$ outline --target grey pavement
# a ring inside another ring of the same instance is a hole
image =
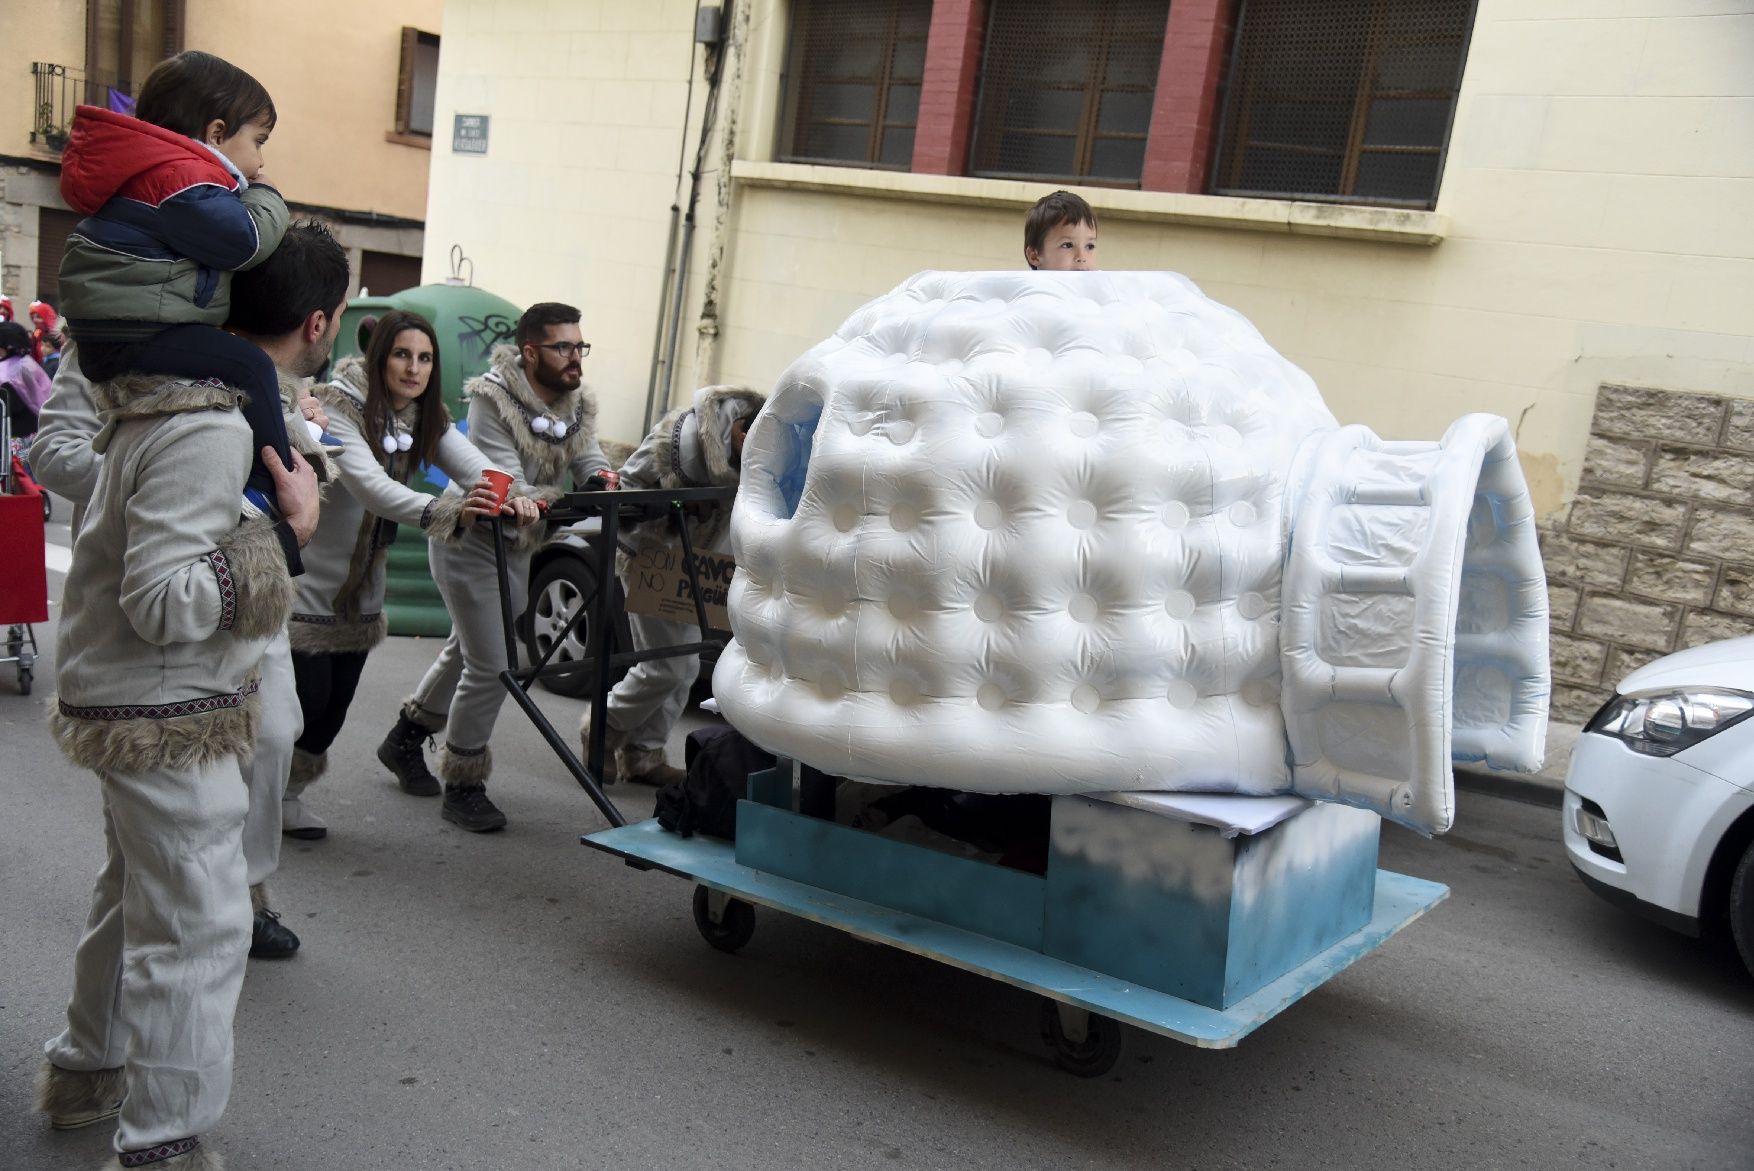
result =
[[[761,911],[754,941],[736,957],[710,950],[694,931],[686,882],[629,868],[576,842],[601,819],[512,706],[501,712],[492,791],[511,819],[505,833],[472,837],[439,820],[437,802],[403,796],[370,754],[438,642],[397,638],[373,655],[329,775],[309,796],[332,827],[326,842],[287,844],[276,900],[306,945],[291,961],[251,964],[237,1020],[237,1073],[230,1109],[211,1139],[236,1171],[256,1169],[837,1168],[1747,1168],[1754,1164],[1754,987],[1725,946],[1682,939],[1606,905],[1583,889],[1565,863],[1554,809],[1464,791],[1456,831],[1432,841],[1389,827],[1383,865],[1452,885],[1451,900],[1228,1052],[1201,1051],[1136,1031],[1116,1072],[1088,1082],[1057,1071],[1036,1034],[1036,1001],[1027,993],[790,917]],[[101,845],[97,783],[60,759],[44,728],[53,655],[26,700],[0,665],[0,889],[5,892],[0,981],[0,1168],[92,1167],[109,1141],[105,1128],[57,1135],[27,1109],[41,1042],[56,1030]],[[612,790],[629,817],[649,813],[650,791]],[[582,705],[547,695],[541,705],[566,730]]]

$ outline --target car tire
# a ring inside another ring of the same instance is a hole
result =
[[[522,629],[526,661],[533,664],[544,654],[580,604],[594,604],[597,587],[595,571],[583,558],[560,555],[543,564],[532,579]],[[574,627],[549,662],[554,663],[579,661],[587,657],[591,626],[587,618]],[[573,698],[589,697],[594,682],[588,672],[572,675],[541,679],[542,686],[553,693]],[[618,623],[623,620],[618,586],[613,607]],[[615,682],[625,673],[624,668],[613,673]]]
[[[1732,935],[1742,959],[1750,974],[1754,974],[1754,842],[1745,849],[1731,881],[1728,910]]]

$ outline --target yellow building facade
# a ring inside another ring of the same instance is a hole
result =
[[[1274,346],[1313,374],[1337,415],[1392,436],[1427,437],[1460,412],[1490,410],[1516,421],[1529,477],[1544,516],[1559,512],[1578,483],[1596,388],[1605,382],[1754,395],[1754,121],[1754,21],[1736,4],[1689,0],[1579,4],[1566,0],[1480,0],[1436,206],[1430,212],[1077,186],[1101,216],[1100,258],[1107,267],[1175,269],[1248,316]],[[440,68],[426,272],[441,277],[453,244],[470,255],[477,281],[516,301],[569,297],[584,307],[599,345],[592,358],[613,430],[636,430],[663,278],[670,205],[687,194],[676,173],[699,133],[706,53],[694,47],[694,1],[448,0],[443,20],[452,34]],[[775,162],[789,15],[784,0],[729,6],[726,56],[683,318],[695,331],[682,350],[674,392],[713,379],[768,385],[794,356],[835,329],[851,309],[918,270],[1020,267],[1022,210],[1056,184]],[[443,139],[458,112],[491,117],[487,154],[455,153]]]
[[[205,0],[70,0],[47,5],[0,4],[0,254],[0,288],[18,301],[54,295],[53,262],[73,217],[58,195],[59,143],[75,103],[107,101],[111,90],[131,94],[157,60],[177,49],[197,49],[220,55],[252,73],[273,96],[279,120],[265,152],[268,177],[300,211],[326,221],[350,253],[355,283],[417,283],[431,139],[398,126],[411,91],[424,84],[428,103],[436,70],[436,48],[423,78],[419,35],[439,41],[442,0],[402,0],[370,5],[314,0],[294,6]],[[405,80],[405,58],[414,58],[415,69]]]

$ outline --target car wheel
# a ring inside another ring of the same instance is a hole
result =
[[[590,618],[583,619],[562,637],[571,618],[580,605],[594,604],[597,586],[594,570],[580,558],[565,556],[552,559],[538,571],[531,584],[523,631],[527,659],[532,663],[547,653],[558,639],[559,645],[550,659],[551,664],[581,661],[589,656]],[[593,679],[588,671],[574,674],[540,680],[545,688],[560,695],[577,698],[591,694]]]
[[[1750,844],[1745,850],[1733,876],[1730,889],[1729,912],[1732,934],[1743,961],[1750,973],[1754,975],[1754,844]]]

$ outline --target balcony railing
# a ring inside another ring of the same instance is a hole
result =
[[[129,114],[133,109],[133,100],[126,89],[99,78],[88,77],[81,69],[53,63],[33,62],[31,68],[34,84],[34,99],[30,143],[58,152],[64,148],[76,107],[80,104],[92,104]]]

